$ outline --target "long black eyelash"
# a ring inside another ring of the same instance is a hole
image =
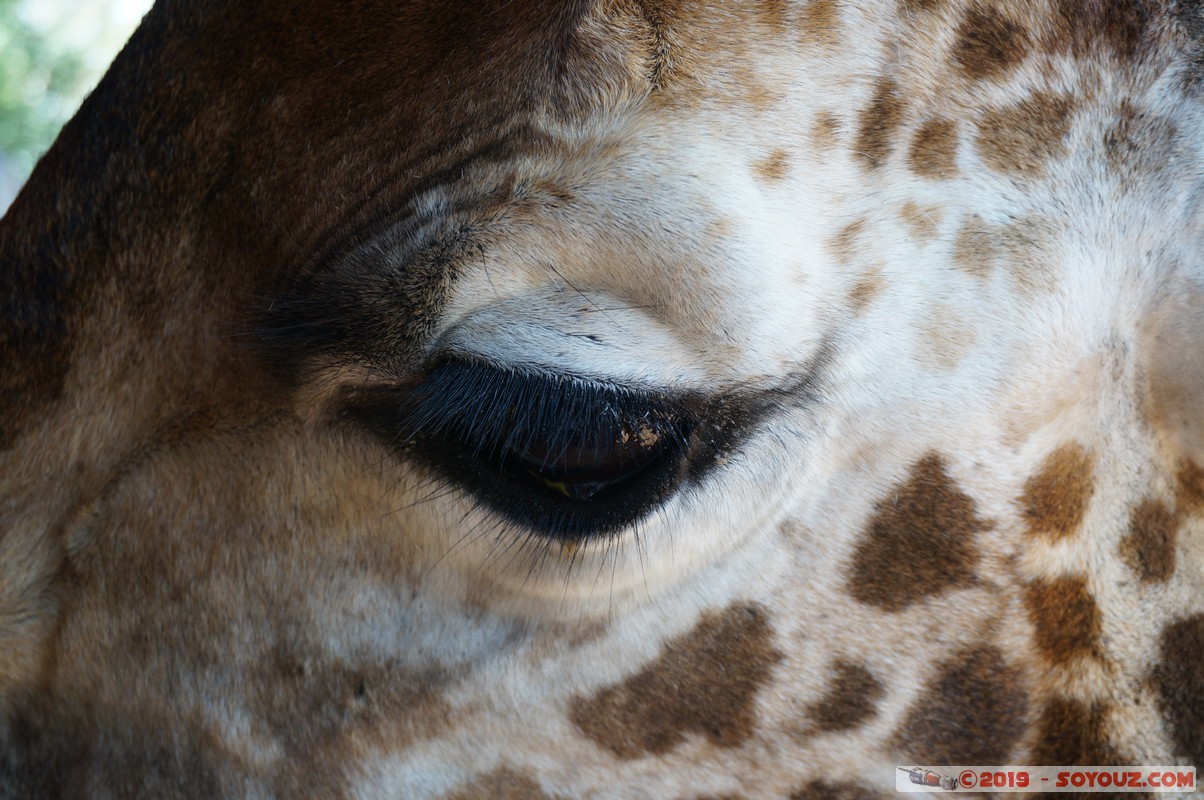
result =
[[[502,369],[476,360],[446,359],[435,364],[417,385],[360,389],[345,397],[344,414],[367,428],[388,445],[462,487],[504,518],[548,540],[571,541],[616,533],[669,496],[685,471],[685,454],[690,450],[698,416],[685,409],[699,406],[693,398],[665,396],[605,382],[532,369]],[[558,479],[553,472],[569,448],[604,447],[617,433],[642,431],[658,440],[654,453],[643,463],[630,462],[637,479],[620,478],[588,498],[557,496],[545,481]],[[552,469],[548,476],[531,474],[531,467]]]
[[[342,414],[409,460],[426,467],[435,476],[466,492],[475,501],[542,542],[578,542],[592,538],[613,536],[636,525],[684,485],[701,481],[781,399],[777,392],[711,394],[657,392],[528,367],[503,367],[460,357],[449,357],[435,363],[416,384],[362,387],[343,395]]]
[[[398,445],[408,445],[418,437],[476,443],[472,457],[495,458],[506,452],[528,453],[535,437],[544,437],[551,460],[574,443],[579,443],[582,431],[611,431],[618,425],[656,424],[671,436],[680,437],[682,432],[673,426],[662,426],[659,422],[677,416],[677,407],[661,397],[608,383],[534,371],[500,370],[478,362],[445,362],[435,367],[423,382],[406,397],[397,410]]]

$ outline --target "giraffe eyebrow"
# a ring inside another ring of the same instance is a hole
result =
[[[333,360],[364,364],[388,380],[400,380],[420,370],[422,356],[466,260],[480,255],[481,247],[471,228],[456,227],[415,233],[398,228],[361,245],[319,269],[308,270],[292,278],[269,297],[259,300],[245,336],[279,378],[295,388],[302,382],[313,364]]]

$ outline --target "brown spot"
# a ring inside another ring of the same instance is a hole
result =
[[[816,117],[811,132],[811,142],[817,150],[829,150],[839,142],[840,121],[832,112],[822,111]]]
[[[900,211],[900,217],[914,237],[922,241],[927,241],[932,239],[936,236],[941,215],[940,209],[935,207],[924,208],[909,200],[902,207]]]
[[[707,220],[706,228],[706,232],[707,241],[711,243],[719,243],[730,238],[736,233],[737,227],[733,220],[729,217],[713,217]]]
[[[1083,520],[1094,491],[1094,457],[1076,442],[1061,446],[1046,457],[1037,474],[1026,481],[1024,493],[1020,500],[1023,515],[1031,535],[1040,535],[1056,541],[1075,533]]]
[[[966,15],[958,29],[957,41],[953,49],[953,58],[967,76],[974,79],[982,79],[999,76],[1021,62],[1027,54],[1029,45],[1028,31],[1020,24],[1007,18],[994,8],[974,7]]]
[[[1178,517],[1162,502],[1148,498],[1130,510],[1129,534],[1121,541],[1120,552],[1125,561],[1143,582],[1163,582],[1169,579],[1175,570],[1175,554]]]
[[[1096,55],[1102,52],[1110,52],[1116,58],[1127,61],[1137,56],[1147,36],[1152,13],[1146,0],[1059,0],[1055,3],[1053,24],[1046,46],[1054,52],[1070,52],[1079,57]]]
[[[958,140],[956,123],[943,117],[926,121],[915,134],[909,156],[909,162],[913,171],[922,176],[937,179],[953,177],[956,171],[956,153]]]
[[[941,456],[929,454],[913,465],[909,479],[878,502],[855,554],[849,578],[850,593],[861,602],[891,612],[901,611],[917,602],[953,589],[970,585],[979,556],[974,539],[977,533],[990,527],[977,515],[974,501],[960,489],[948,475]]]
[[[1067,97],[1038,93],[1013,106],[988,112],[979,124],[978,146],[986,164],[997,172],[1031,177],[1044,174],[1048,161],[1063,154],[1065,150],[1065,138],[1069,129],[1074,103]]]
[[[761,111],[767,111],[778,102],[780,95],[764,84],[753,79],[741,82],[744,88],[744,101],[749,107]]]
[[[1180,493],[1184,487],[1182,482],[1185,467],[1204,453],[1204,384],[1204,350],[1197,345],[1204,340],[1204,295],[1187,286],[1167,291],[1154,309],[1143,315],[1142,334],[1145,356],[1145,384],[1147,388],[1143,410],[1147,423],[1161,434],[1164,445],[1179,455]],[[1194,503],[1189,496],[1180,498],[1179,511],[1187,512]],[[1131,180],[1130,185],[1141,185],[1141,181]]]
[[[830,242],[829,248],[838,263],[846,265],[852,262],[856,256],[858,240],[867,226],[867,219],[859,218],[840,229]]]
[[[864,788],[858,784],[842,782],[838,783],[831,783],[820,780],[814,780],[789,795],[789,800],[883,800],[887,795]]]
[[[779,181],[786,175],[790,165],[789,155],[785,150],[777,149],[764,159],[759,161],[754,165],[754,169],[758,176],[767,181]]]
[[[934,11],[942,5],[945,0],[899,0],[898,4],[901,11],[909,13],[913,13]]]
[[[780,32],[788,26],[788,14],[791,0],[758,0],[758,8],[766,24]]]
[[[388,739],[390,746],[398,746],[418,737],[432,735],[448,723],[451,712],[442,694],[452,677],[446,670],[434,668],[425,671],[407,670],[394,663],[365,661],[353,664],[315,659],[308,646],[278,644],[256,668],[259,678],[251,707],[266,732],[274,734],[287,751],[316,759],[319,753],[332,757],[331,743],[339,741]],[[297,725],[297,719],[305,719],[305,725]]]
[[[995,238],[991,228],[980,216],[972,215],[963,221],[954,241],[952,256],[954,265],[963,271],[980,278],[987,278],[994,269],[996,254]]]
[[[734,605],[719,613],[707,613],[692,631],[667,643],[656,661],[619,684],[603,689],[591,698],[574,697],[570,705],[570,719],[581,733],[624,760],[670,751],[691,731],[705,736],[714,746],[738,747],[752,735],[755,725],[755,699],[758,688],[769,678],[771,666],[781,658],[771,645],[772,633],[762,607]]]
[[[1109,743],[1106,731],[1106,709],[1097,705],[1089,707],[1076,700],[1065,698],[1054,698],[1044,707],[1037,729],[1037,739],[1031,755],[1033,765],[1091,765],[1110,766],[1118,763],[1117,753]]]
[[[817,43],[827,47],[833,46],[838,43],[840,19],[838,6],[835,0],[812,0],[803,8],[801,23],[804,34],[804,41]]]
[[[876,714],[876,705],[884,693],[884,686],[863,666],[839,660],[834,665],[834,675],[825,695],[819,702],[808,708],[809,715],[817,732],[833,732],[847,730],[858,726]]]
[[[1005,764],[1026,727],[1028,695],[1022,684],[1020,671],[1008,665],[997,647],[985,645],[961,653],[956,657],[942,664],[936,679],[913,704],[905,720],[894,736],[894,743],[909,760],[924,764]]]
[[[851,290],[849,295],[850,305],[854,313],[861,313],[881,290],[884,282],[882,277],[880,268],[875,267],[865,272]]]
[[[898,92],[898,86],[891,80],[885,77],[877,85],[874,96],[867,107],[861,113],[857,138],[854,144],[855,152],[871,170],[881,165],[892,151],[894,137],[902,120],[903,104]]]
[[[1016,219],[1008,224],[1000,227],[995,231],[994,241],[1008,269],[1024,296],[1031,297],[1056,287],[1056,276],[1051,265],[1056,262],[1051,252],[1054,235],[1053,226],[1047,217],[1031,215]]]
[[[448,800],[552,800],[556,796],[545,793],[542,788],[532,777],[518,773],[507,767],[502,767],[494,771],[479,777],[469,785],[459,789],[448,796]]]
[[[1083,577],[1063,577],[1051,580],[1037,580],[1026,586],[1025,603],[1030,621],[1035,629],[1035,641],[1039,649],[1050,662],[1059,666],[1065,666],[1075,659],[1099,653],[1099,641],[1101,630],[1101,613]]]
[[[1185,459],[1181,463],[1176,476],[1177,486],[1176,499],[1178,512],[1190,514],[1204,508],[1204,470],[1189,459]]]
[[[1112,125],[1107,130],[1104,137],[1105,151],[1110,167],[1116,171],[1144,172],[1155,171],[1166,167],[1173,159],[1176,134],[1175,125],[1164,117],[1156,116],[1141,110],[1130,101],[1125,99],[1117,108]]]
[[[966,325],[951,306],[943,303],[934,303],[921,328],[924,339],[925,349],[924,355],[930,363],[937,367],[949,370],[955,369],[976,341],[976,334],[973,328]]]
[[[1204,657],[1204,614],[1199,614],[1177,621],[1163,630],[1160,643],[1160,663],[1154,668],[1153,679],[1158,693],[1161,712],[1168,725],[1176,754],[1197,765],[1204,764]]]

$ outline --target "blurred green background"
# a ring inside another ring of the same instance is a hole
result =
[[[0,0],[0,216],[4,213],[41,154],[47,149],[63,124],[74,114],[83,98],[93,88],[148,9],[153,0]]]

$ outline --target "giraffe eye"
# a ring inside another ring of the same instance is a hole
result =
[[[670,448],[678,434],[672,416],[645,414],[637,418],[626,417],[620,409],[613,409],[613,414],[604,414],[580,427],[555,430],[542,429],[528,420],[515,425],[512,443],[497,464],[500,469],[507,470],[519,480],[528,479],[536,488],[541,487],[570,499],[584,501],[604,496],[609,491],[638,476]]]
[[[561,541],[616,533],[668,498],[686,474],[689,443],[699,424],[688,400],[591,380],[542,372],[505,370],[479,362],[448,359],[436,365],[419,384],[400,397],[395,393],[361,396],[347,406],[351,414],[408,456],[472,493],[494,511],[545,536]]]

